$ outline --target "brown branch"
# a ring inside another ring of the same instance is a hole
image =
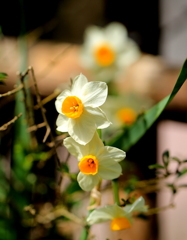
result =
[[[0,131],[3,131],[7,129],[9,125],[15,122],[18,118],[22,116],[22,113],[21,113],[16,116],[11,120],[0,127]]]
[[[55,98],[59,95],[61,91],[58,89],[57,88],[54,92],[45,98],[41,100],[42,104],[44,105],[50,101]],[[40,108],[40,107],[38,104],[34,106],[35,111],[36,110]]]
[[[0,94],[0,98],[3,97],[9,96],[16,93],[17,92],[22,89],[23,89],[23,84],[20,84],[18,87],[12,90],[2,94]]]
[[[50,134],[51,139],[53,144],[50,143],[51,146],[55,148],[55,152],[56,150],[56,148],[54,138],[51,132],[51,129],[48,123],[45,113],[45,107],[44,109],[43,105],[39,91],[36,80],[33,68],[31,66],[28,68],[31,72],[31,73],[34,84],[36,95],[37,102],[40,107],[40,108],[42,115],[43,120],[46,127],[46,131],[45,135],[43,139],[43,142],[46,142],[46,140]],[[60,164],[61,165],[59,160],[57,156],[56,157],[57,163],[60,168]]]
[[[40,107],[43,119],[46,127],[46,131],[45,135],[43,139],[43,142],[46,142],[46,140],[49,135],[51,131],[50,127],[47,121],[47,119],[45,115],[45,110],[43,106],[39,92],[38,86],[37,85],[35,76],[33,68],[30,65],[29,70],[31,71],[32,77],[33,80],[36,93],[36,96],[37,102]]]
[[[32,126],[28,128],[28,132],[29,130],[30,132],[38,130],[38,129],[43,127],[47,125],[46,124],[44,121],[43,123],[37,124]]]

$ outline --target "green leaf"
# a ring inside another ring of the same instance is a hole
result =
[[[6,79],[8,75],[6,73],[0,72],[0,85],[4,84],[4,80]]]
[[[8,75],[6,73],[0,72],[0,81],[5,80],[6,79]]]
[[[187,173],[187,168],[184,168],[183,170],[179,172],[177,177],[180,177]]]
[[[169,151],[165,151],[162,155],[162,160],[165,166],[167,167],[169,163],[169,159],[170,155],[169,157]]]
[[[170,95],[169,95],[163,99],[158,103],[141,115],[134,124],[127,129],[126,129],[119,135],[109,142],[106,144],[109,145],[115,146],[122,149],[126,151],[130,149],[133,145],[137,143],[138,141],[146,132],[152,125],[160,115],[168,104],[169,104],[174,97],[177,93],[187,78],[187,58],[184,63],[176,83]]]
[[[179,158],[175,157],[172,157],[173,160],[179,163],[181,162]]]
[[[159,168],[165,169],[165,167],[159,164],[152,164],[154,165],[149,165],[149,169],[159,169],[157,168],[161,169]]]

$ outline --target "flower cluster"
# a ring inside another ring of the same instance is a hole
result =
[[[77,180],[81,188],[85,191],[90,191],[101,182],[102,179],[111,180],[118,178],[122,173],[122,168],[120,163],[126,156],[125,152],[117,148],[109,146],[105,146],[98,133],[97,129],[102,129],[106,128],[111,124],[104,112],[100,107],[105,103],[108,92],[108,88],[106,83],[97,81],[92,82],[88,82],[87,78],[81,74],[73,80],[70,90],[64,90],[57,98],[55,104],[59,115],[56,122],[58,131],[64,132],[68,132],[70,136],[64,139],[63,143],[69,152],[71,154],[77,158],[80,172],[78,173]],[[109,206],[94,210],[87,219],[88,225],[107,220],[111,220],[111,230],[118,230],[128,228],[131,226],[132,213],[135,211],[145,211],[144,198],[140,198],[132,204],[122,208],[117,205]]]
[[[124,151],[110,146],[105,146],[99,137],[96,130],[108,127],[111,123],[107,118],[105,114],[100,107],[106,101],[108,88],[106,82],[88,82],[87,78],[81,74],[74,79],[70,90],[64,90],[57,98],[55,104],[59,115],[56,122],[58,131],[67,132],[71,135],[64,140],[64,145],[72,155],[73,155],[79,160],[78,166],[80,170],[77,179],[81,188],[86,191],[90,191],[98,184],[101,179],[111,180],[119,177],[122,173],[122,169],[119,162],[123,160],[126,155]]]

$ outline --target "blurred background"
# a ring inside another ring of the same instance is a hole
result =
[[[42,99],[51,94],[57,89],[63,90],[68,85],[69,80],[82,72],[92,80],[92,74],[79,63],[79,50],[84,41],[84,33],[87,27],[94,25],[103,27],[112,22],[122,23],[127,29],[129,38],[133,39],[139,47],[142,54],[141,58],[129,68],[127,74],[117,81],[118,88],[123,94],[132,93],[139,94],[155,104],[170,93],[176,81],[183,63],[187,56],[187,2],[183,0],[161,0],[143,1],[133,0],[129,1],[111,0],[55,0],[51,1],[9,0],[0,2],[1,11],[0,18],[1,33],[0,38],[0,71],[9,74],[5,85],[0,85],[0,94],[4,93],[12,89],[16,83],[18,71],[24,71],[31,65],[34,69]],[[171,151],[173,156],[177,155],[184,159],[187,154],[185,145],[178,143],[186,143],[187,129],[187,87],[186,82],[177,95],[154,124],[141,139],[141,140],[130,149],[127,156],[129,162],[133,162],[136,166],[140,179],[150,179],[155,177],[155,172],[147,169],[148,165],[160,162],[163,151],[167,150]],[[176,207],[151,217],[151,228],[145,227],[146,234],[142,236],[142,240],[173,240],[178,239],[183,240],[187,239],[187,232],[184,224],[187,219],[187,211],[184,201],[186,194],[182,192],[175,200]],[[148,198],[151,206],[163,206],[167,197],[169,198],[170,192],[148,194]],[[11,100],[4,99],[0,101],[0,125],[7,121],[4,112],[7,107],[12,111],[13,107]],[[57,115],[54,108],[54,100],[46,106],[50,124],[54,127]],[[49,174],[48,168],[55,167],[50,163],[41,175],[45,176]],[[36,238],[37,234],[27,239],[49,239],[45,236]],[[48,196],[47,201],[54,201],[53,192]],[[5,150],[7,141],[1,148],[1,155]],[[180,226],[175,226],[176,220],[180,218]],[[140,239],[138,234],[128,239]],[[136,229],[137,233],[141,232],[141,224]],[[65,239],[59,235],[54,239]],[[116,236],[110,238],[115,240]],[[53,178],[54,173],[49,177]],[[123,240],[123,235],[119,237]]]

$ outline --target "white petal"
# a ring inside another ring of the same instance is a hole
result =
[[[135,43],[136,42],[130,41],[129,42],[126,49],[125,48],[123,52],[120,52],[122,53],[118,56],[116,64],[121,68],[123,68],[130,65],[139,59],[141,55],[141,53],[138,47]]]
[[[86,175],[80,172],[78,175],[77,179],[80,186],[84,191],[90,191],[98,184],[100,179],[98,175],[97,174],[95,175]]]
[[[84,111],[80,117],[76,119],[70,119],[68,128],[70,136],[77,142],[80,144],[84,145],[88,143],[93,137],[94,134],[96,130],[96,126],[94,118],[91,114],[86,111]]]
[[[100,161],[99,164],[98,175],[103,179],[110,180],[118,178],[121,174],[122,173],[122,169],[120,164],[111,160],[108,160],[105,165],[100,165]]]
[[[68,90],[63,91],[59,96],[58,95],[56,101],[55,102],[56,110],[59,111],[57,112],[61,114],[62,112],[62,104],[65,98],[71,95],[71,92]]]
[[[91,212],[87,219],[88,224],[92,225],[93,224],[103,222],[110,220],[111,220],[116,217],[114,216],[113,211],[114,213],[114,206],[106,206],[95,210]]]
[[[63,132],[68,132],[68,124],[69,120],[65,115],[59,114],[56,121],[57,129],[58,131]]]
[[[69,137],[67,137],[64,141],[63,143],[66,148],[67,148],[70,153],[71,154],[77,158],[77,160],[79,160],[86,155],[88,155],[86,149],[88,148],[85,146],[81,145],[76,142],[75,141],[73,138]]]
[[[123,151],[117,148],[109,146],[105,146],[105,152],[104,150],[100,156],[99,155],[100,160],[101,158],[103,162],[109,160],[107,159],[111,159],[117,162],[119,162],[123,160],[124,160],[125,156],[126,158],[126,153]]]
[[[108,92],[108,87],[106,83],[104,82],[92,81],[94,82],[89,82],[83,86],[82,91],[82,100],[85,107],[89,106],[90,107],[98,107],[102,105],[106,100]]]
[[[70,96],[71,94],[70,90],[67,89],[65,90],[58,95],[57,98],[58,100],[63,99],[66,97]]]
[[[91,26],[89,27],[85,30],[84,39],[84,47],[85,47],[89,50],[93,50],[93,46],[94,47],[99,44],[103,41],[105,40],[105,38],[104,33],[102,28],[95,26]]]
[[[81,95],[80,96],[83,87],[88,81],[86,77],[82,74],[78,75],[78,76],[74,78],[72,87],[71,91],[73,97],[74,96],[80,97]]]
[[[138,211],[143,212],[147,211],[147,206],[145,206],[145,201],[143,197],[139,197],[133,204],[130,204],[124,207],[124,210],[129,213],[133,212],[134,211]]]
[[[99,108],[96,108],[88,107],[86,109],[89,113],[93,115],[94,117],[95,122],[98,129],[102,129],[106,128],[112,124],[108,119],[103,111]]]
[[[120,23],[116,22],[115,22],[108,24],[105,30],[106,37],[116,50],[120,51],[124,46],[128,40],[127,30],[126,30],[125,26]]]
[[[93,137],[89,143],[83,146],[85,148],[84,151],[84,156],[87,155],[92,155],[96,156],[97,159],[97,156],[101,154],[101,153],[104,149],[104,145],[100,138],[99,137],[97,131],[96,131]]]

